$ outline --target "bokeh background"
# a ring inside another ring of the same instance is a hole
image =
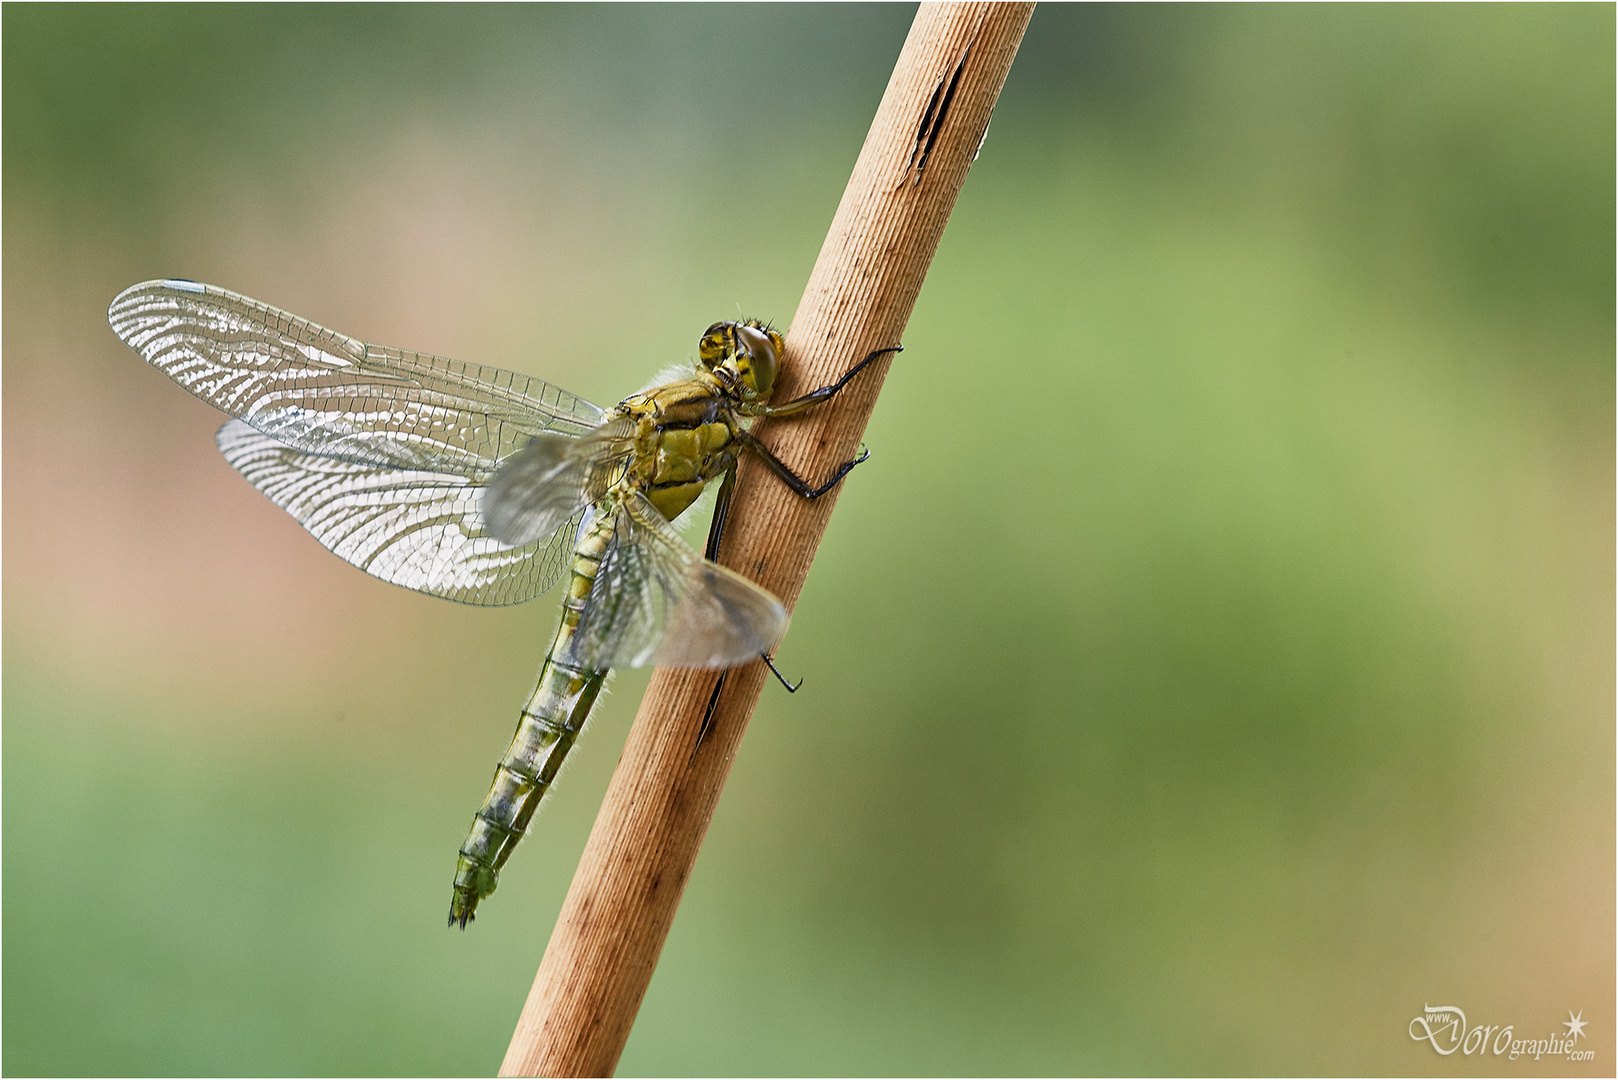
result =
[[[874,457],[849,480],[779,658],[805,691],[764,696],[621,1065],[622,1074],[1608,1073],[1614,1065],[1614,8],[1592,7],[1040,7],[944,239],[866,439]],[[123,286],[160,275],[211,280],[369,340],[516,368],[609,403],[692,352],[704,325],[739,312],[789,321],[913,13],[912,7],[62,7],[4,7],[4,1069],[7,1074],[460,1074],[496,1069],[647,677],[619,674],[555,795],[470,932],[443,929],[455,854],[552,630],[555,596],[515,610],[469,609],[383,585],[335,559],[231,471],[211,443],[221,417],[144,365],[107,330],[105,306]],[[1439,1056],[1407,1030],[1428,1003],[1540,1038],[1582,1011],[1591,1063]]]

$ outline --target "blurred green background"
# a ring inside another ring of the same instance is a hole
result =
[[[1611,1072],[1614,1058],[1614,8],[1592,7],[1040,7],[944,239],[866,438],[874,457],[849,480],[780,656],[805,691],[765,693],[621,1065],[622,1074],[1457,1073]],[[334,558],[225,466],[210,438],[222,418],[144,365],[107,330],[105,305],[125,285],[170,274],[217,282],[366,339],[534,373],[609,404],[693,348],[715,317],[791,317],[914,10],[896,7],[4,7],[4,1067],[6,1074],[484,1074],[497,1068],[647,676],[620,674],[539,822],[470,932],[443,929],[455,854],[552,630],[556,597],[508,611],[464,608],[383,585]],[[1407,1029],[1427,1003],[1541,1038],[1582,1010],[1589,1065],[1438,1056]]]

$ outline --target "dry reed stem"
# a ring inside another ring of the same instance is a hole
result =
[[[502,1065],[505,1076],[605,1076],[615,1070],[740,741],[767,676],[762,662],[727,671],[710,731],[697,747],[698,732],[720,672],[659,669],[651,680]],[[873,350],[899,343],[930,263],[1031,15],[1033,3],[951,3],[921,5],[790,328],[778,402],[829,383]],[[745,457],[720,559],[794,606],[837,494],[809,503],[794,496],[757,462]],[[865,371],[831,402],[791,419],[762,423],[755,429],[781,458],[815,483],[855,452],[892,358],[884,358]]]

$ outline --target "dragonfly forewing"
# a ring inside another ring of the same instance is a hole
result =
[[[404,468],[428,468],[464,474],[492,468],[542,431],[579,436],[601,424],[604,410],[548,383],[510,371],[365,343],[225,289],[186,281],[166,280],[142,283],[122,292],[108,309],[112,329],[147,360],[197,396],[264,433],[303,451]]]

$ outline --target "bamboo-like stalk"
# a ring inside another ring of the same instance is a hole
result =
[[[606,1076],[616,1068],[740,741],[767,676],[762,662],[727,671],[706,737],[697,738],[721,673],[660,668],[650,682],[501,1067],[505,1076]],[[899,343],[953,205],[977,151],[1034,6],[1031,2],[921,4],[788,334],[783,376],[774,398],[780,402],[832,381],[873,350]],[[744,458],[720,559],[794,606],[833,507],[836,492],[812,503],[798,499],[753,460]],[[891,359],[883,358],[829,402],[796,418],[762,423],[755,431],[804,477],[821,478],[855,453]]]

